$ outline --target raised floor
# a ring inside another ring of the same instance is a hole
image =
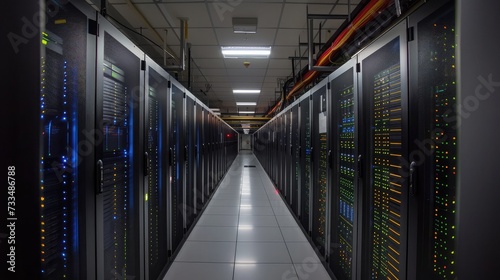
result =
[[[302,279],[327,280],[331,279],[305,236],[255,156],[250,151],[242,151],[237,157],[211,200],[176,257],[163,280],[256,280],[293,280]]]

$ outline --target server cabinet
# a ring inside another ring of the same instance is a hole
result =
[[[312,229],[311,222],[311,201],[312,197],[311,192],[311,179],[312,175],[311,158],[312,147],[311,138],[311,125],[310,102],[309,96],[300,102],[300,144],[301,148],[300,155],[300,164],[303,170],[300,186],[300,207],[299,218],[304,229],[310,234]]]
[[[286,202],[290,205],[292,204],[292,183],[294,179],[295,175],[292,169],[293,165],[292,158],[293,149],[292,151],[292,129],[291,131],[292,125],[292,111],[290,110],[285,113],[285,124],[286,128],[285,137],[285,191]]]
[[[184,234],[185,224],[184,218],[185,208],[185,199],[184,178],[186,178],[184,173],[185,163],[185,123],[184,119],[185,115],[185,94],[180,85],[176,81],[171,81],[170,98],[170,137],[169,141],[170,145],[170,159],[171,163],[170,176],[170,202],[171,204],[169,208],[170,212],[171,230],[171,242],[170,247],[172,252],[176,250],[182,239]]]
[[[299,216],[300,186],[301,179],[302,173],[302,168],[300,164],[300,140],[299,119],[300,121],[299,113],[300,109],[297,103],[291,110],[291,120],[292,124],[291,133],[291,151],[292,155],[291,160],[291,179],[292,181],[290,185],[291,187],[290,201],[292,208],[292,210],[296,216]]]
[[[196,180],[195,159],[195,101],[190,96],[186,94],[185,101],[185,137],[184,150],[185,156],[184,160],[185,170],[184,174],[185,206],[185,230],[189,229],[194,221],[196,214],[196,188],[195,184]]]
[[[362,172],[363,208],[362,239],[362,272],[360,276],[363,279],[402,278],[406,276],[408,193],[407,182],[402,164],[407,158],[407,109],[408,105],[407,90],[407,76],[406,25],[405,21],[393,28],[358,55],[361,71],[360,78],[361,106],[363,125],[361,129],[363,143],[360,147],[363,157]]]
[[[205,200],[205,196],[203,186],[204,182],[203,171],[204,166],[203,165],[203,130],[204,108],[200,104],[196,104],[195,109],[195,143],[194,148],[195,156],[195,174],[196,196],[196,213],[200,212],[204,204]]]
[[[202,108],[201,117],[201,136],[200,134],[201,140],[201,146],[200,150],[201,154],[202,174],[201,173],[202,181],[201,185],[203,196],[203,203],[205,203],[209,197],[210,193],[209,192],[207,175],[208,177],[208,150],[207,146],[208,138],[207,134],[208,124],[207,126],[208,118],[208,111],[204,108]]]
[[[167,137],[168,139],[167,126],[167,100],[169,92],[169,75],[157,64],[153,62],[150,58],[146,57],[145,90],[145,143],[145,168],[147,176],[145,182],[145,221],[144,225],[145,231],[145,238],[144,243],[146,247],[145,252],[145,279],[157,279],[166,265],[168,260],[168,241],[167,237],[169,232],[167,213],[169,204],[167,191],[169,159]]]
[[[410,236],[412,243],[410,259],[412,279],[456,279],[457,223],[457,133],[458,128],[451,120],[457,120],[456,56],[457,37],[454,1],[440,1],[430,3],[409,17],[409,27],[414,33],[414,40],[409,42],[410,72],[410,108],[412,108],[410,121],[412,146],[408,165],[412,167],[410,191],[416,207],[412,208]]]
[[[143,140],[144,107],[142,103],[144,99],[144,74],[141,68],[141,61],[144,57],[143,53],[105,19],[100,17],[99,22],[97,82],[96,111],[96,124],[98,133],[102,135],[102,140],[96,144],[96,159],[98,179],[96,186],[97,195],[96,199],[97,249],[97,279],[112,279],[120,277],[135,277],[139,278],[143,270],[143,243],[138,241],[143,239],[142,225],[143,209],[143,183],[145,174],[143,168],[143,160],[144,150],[141,144]]]
[[[357,141],[358,113],[357,74],[355,70],[356,59],[352,59],[329,76],[329,80],[331,91],[331,119],[332,139],[330,140],[332,153],[332,163],[330,191],[329,197],[330,203],[330,243],[329,266],[338,279],[356,279],[356,259],[358,211],[360,206],[359,199],[359,193],[357,189]]]
[[[282,155],[283,147],[282,116],[280,115],[275,119],[276,127],[276,185],[279,191],[283,194],[283,179],[282,175],[283,163],[283,157]]]
[[[328,180],[327,180],[329,168],[328,159],[328,130],[327,89],[326,80],[325,80],[311,90],[312,102],[312,164],[313,168],[312,177],[312,240],[316,245],[321,255],[325,255],[327,225],[327,206]]]
[[[93,104],[93,87],[95,71],[95,49],[96,37],[88,33],[87,27],[89,20],[95,20],[95,13],[78,3],[68,3],[60,6],[56,2],[48,1],[43,5],[51,18],[41,29],[41,74],[38,94],[40,103],[38,108],[41,129],[37,131],[40,151],[39,156],[39,192],[32,191],[39,195],[38,210],[31,211],[39,213],[39,233],[40,249],[37,253],[40,265],[32,272],[39,277],[26,277],[24,278],[57,279],[69,278],[74,279],[85,278],[94,271],[93,263],[89,263],[95,253],[90,247],[93,239],[95,226],[92,221],[94,211],[91,207],[94,195],[93,189],[87,190],[85,186],[92,183],[92,165],[85,164],[93,161],[93,152],[91,148],[83,150],[81,143],[86,139],[85,133],[93,127],[93,116],[84,117],[93,114],[94,108],[86,105]],[[16,169],[9,169],[9,176],[15,178]],[[21,173],[22,169],[18,166],[18,177],[27,175]],[[24,261],[22,251],[18,256],[19,262]],[[9,197],[9,208],[16,205]],[[24,273],[17,268],[16,274]]]

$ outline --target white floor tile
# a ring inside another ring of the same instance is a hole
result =
[[[232,226],[234,227],[238,225],[238,216],[236,215],[202,215],[198,222],[197,222],[196,226]]]
[[[291,263],[291,259],[288,252],[284,242],[276,243],[268,243],[246,242],[237,242],[236,259],[236,263],[280,263],[289,264]]]
[[[244,227],[238,227],[238,237],[237,241],[244,241],[265,242],[283,242],[284,240],[279,227],[259,227],[248,226]]]
[[[166,275],[162,280],[193,280],[197,279],[210,280],[233,280],[233,275],[234,263],[194,263],[178,262],[174,262],[169,269],[168,273]]]
[[[280,280],[284,279],[289,280],[298,280],[298,276],[296,275],[294,266],[290,264],[235,264],[234,276],[234,280]]]
[[[195,262],[234,262],[235,254],[235,250],[236,242],[206,242],[190,241],[186,241],[174,261]]]
[[[229,242],[236,241],[237,227],[200,227],[196,226],[192,231],[188,237],[187,241],[225,241]]]

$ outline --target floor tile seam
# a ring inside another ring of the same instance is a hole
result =
[[[235,276],[236,263],[237,249],[238,236],[239,232],[238,228],[237,226],[236,237],[236,243],[234,252],[233,267],[232,279],[234,280]],[[241,209],[242,208],[238,207],[238,212],[237,225],[239,225],[239,224]],[[241,198],[242,194],[240,189],[239,201],[239,205],[241,205]],[[242,170],[239,172],[241,173],[244,171]]]
[[[279,229],[283,239],[285,242],[285,246],[290,259],[292,262],[293,271],[298,278],[298,275],[295,266],[294,264],[293,266],[293,259],[291,255],[290,251],[285,240],[285,238],[282,231],[278,221],[276,217],[277,216],[275,212],[274,213],[274,209],[272,206],[272,210],[275,215],[274,216],[278,225]],[[264,184],[263,177],[262,179],[263,175],[261,175],[260,179],[261,177],[262,184]],[[270,180],[269,176],[266,173],[265,176],[269,178],[269,180]],[[259,161],[259,165],[261,169],[262,167]],[[284,202],[282,197],[280,196],[282,202]],[[269,194],[267,194],[268,196],[269,199]]]

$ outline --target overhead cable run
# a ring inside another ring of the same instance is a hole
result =
[[[317,60],[313,67],[303,76],[301,80],[296,83],[288,93],[285,98],[278,101],[265,115],[267,117],[274,113],[277,109],[281,107],[282,103],[290,99],[306,86],[312,82],[322,72],[314,69],[321,69],[321,67],[332,65],[331,56],[338,54],[339,50],[350,40],[355,36],[357,30],[365,26],[391,4],[395,0],[372,0],[362,9],[348,26],[338,35],[329,48],[325,50],[321,56]]]

